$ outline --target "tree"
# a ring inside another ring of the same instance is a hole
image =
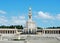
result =
[[[18,29],[23,29],[23,26],[21,25],[17,25],[13,26],[16,27]]]
[[[1,28],[15,28],[16,27],[18,29],[23,29],[23,26],[21,25],[13,25],[7,26],[3,25],[1,26],[0,27]]]
[[[38,29],[42,29],[44,28],[38,27],[36,28]]]

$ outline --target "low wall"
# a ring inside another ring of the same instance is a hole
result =
[[[4,40],[0,40],[0,43],[25,43],[25,41],[10,41]]]

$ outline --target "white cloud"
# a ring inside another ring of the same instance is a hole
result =
[[[39,11],[37,16],[34,17],[36,17],[44,19],[53,19],[55,18],[48,13],[46,12]]]
[[[14,16],[9,18],[11,19],[8,19],[8,18],[4,16],[0,16],[0,25],[24,25],[26,21],[25,18],[23,19],[20,18],[21,16]],[[22,16],[23,17],[25,16]]]
[[[2,10],[0,10],[0,14],[6,14],[6,12]]]
[[[26,21],[24,16],[13,16],[11,19],[11,24],[14,25],[21,25],[25,24]]]
[[[19,16],[20,19],[25,19],[25,16]]]
[[[2,25],[6,25],[8,21],[5,16],[0,16],[0,24]]]
[[[60,20],[60,14],[57,14],[56,19]]]

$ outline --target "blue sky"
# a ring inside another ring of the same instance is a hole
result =
[[[60,26],[60,0],[0,0],[0,25],[24,25],[25,27],[25,22],[27,21],[28,17],[28,10],[30,6],[32,9],[32,13],[33,19],[36,23],[37,26],[44,27],[49,27],[53,26],[51,27],[56,26]]]

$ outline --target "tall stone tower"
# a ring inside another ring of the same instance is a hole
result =
[[[29,12],[28,17],[29,15],[29,20],[33,21],[32,20],[32,12],[31,8],[29,8]]]
[[[30,6],[28,16],[28,21],[26,23],[26,28],[24,28],[23,32],[26,33],[31,34],[35,34],[37,30],[36,26],[34,21],[32,21],[32,11]]]

